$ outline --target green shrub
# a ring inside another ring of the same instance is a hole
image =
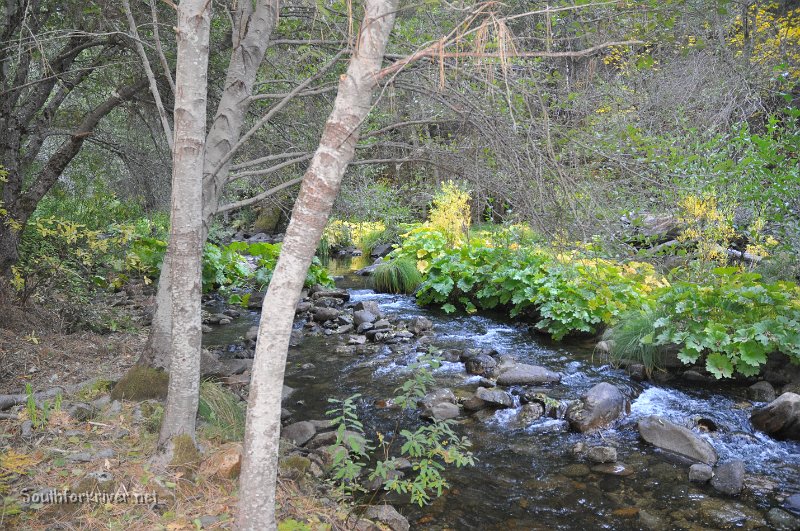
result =
[[[441,474],[448,466],[462,467],[474,465],[474,457],[468,449],[472,443],[465,437],[460,437],[454,432],[452,421],[435,421],[431,424],[422,426],[413,431],[406,429],[399,430],[400,438],[385,439],[382,433],[378,433],[378,444],[385,459],[377,461],[371,469],[367,470],[370,453],[378,447],[366,438],[364,427],[357,414],[356,403],[361,395],[357,394],[344,400],[328,399],[334,406],[327,414],[337,428],[337,439],[330,448],[333,454],[332,476],[343,495],[350,496],[366,490],[358,483],[364,472],[369,472],[367,478],[371,481],[379,478],[384,481],[384,490],[410,495],[411,502],[421,505],[431,502],[431,495],[441,496],[449,484]],[[406,409],[416,409],[419,398],[423,398],[434,381],[432,371],[441,366],[441,359],[433,352],[429,352],[409,366],[414,375],[395,391],[400,392],[395,398],[395,403]],[[402,477],[392,474],[400,464],[398,457],[388,457],[396,453],[412,462],[412,472]],[[393,447],[402,437],[402,442],[399,451]]]
[[[705,358],[706,369],[718,378],[730,377],[736,372],[748,376],[757,375],[770,353],[781,352],[787,355],[795,362],[800,363],[800,287],[790,282],[761,283],[759,274],[742,272],[738,267],[715,268],[704,284],[678,282],[655,293],[653,306],[664,310],[665,314],[654,321],[652,333],[641,338],[641,344],[661,346],[675,345],[679,347],[678,358],[688,365]]]
[[[601,326],[613,324],[625,310],[640,307],[650,291],[662,283],[650,265],[641,263],[620,264],[597,258],[587,258],[578,252],[556,253],[513,243],[507,246],[495,247],[489,240],[473,239],[465,247],[445,249],[430,262],[426,277],[417,294],[420,304],[439,304],[447,312],[454,312],[458,305],[469,313],[482,309],[505,308],[513,318],[522,314],[538,318],[536,327],[551,334],[555,340],[573,332],[596,333]]]
[[[415,260],[403,257],[386,260],[378,265],[371,278],[374,288],[378,291],[392,293],[404,293],[408,294],[413,293],[422,281],[422,277],[417,268],[417,264]]]

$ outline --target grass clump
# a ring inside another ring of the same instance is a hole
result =
[[[246,414],[242,403],[237,396],[226,390],[220,385],[211,381],[201,382],[198,415],[206,424],[203,429],[204,435],[210,439],[215,439],[226,442],[243,440],[244,434]]]
[[[644,366],[649,377],[654,370],[663,366],[663,348],[653,343],[653,337],[655,330],[655,322],[664,316],[665,312],[650,308],[639,310],[626,312],[621,318],[619,324],[607,330],[603,337],[609,346],[609,354],[614,364],[619,364],[624,360],[640,363]]]
[[[135,365],[126,373],[114,387],[111,393],[111,400],[120,400],[124,399],[132,401],[140,401],[152,399],[166,399],[169,381],[169,377],[167,373],[161,370],[141,365]]]
[[[97,381],[81,389],[77,395],[80,400],[86,401],[93,400],[109,392],[113,383],[112,381],[104,379],[98,379]]]
[[[402,293],[409,294],[413,293],[422,281],[422,277],[417,268],[416,260],[406,257],[399,257],[379,264],[372,276],[372,283],[376,291],[391,293]]]

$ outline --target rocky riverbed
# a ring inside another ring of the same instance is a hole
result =
[[[435,373],[437,385],[408,421],[424,423],[426,418],[453,419],[461,433],[471,438],[478,465],[446,473],[452,488],[428,507],[418,508],[395,496],[386,497],[418,529],[571,529],[579,527],[619,529],[800,528],[800,445],[796,438],[798,403],[792,393],[783,394],[773,406],[763,408],[773,398],[763,384],[755,391],[745,386],[721,386],[678,380],[665,385],[632,379],[628,372],[607,366],[591,347],[578,344],[554,344],[529,331],[527,327],[486,316],[448,316],[416,307],[412,297],[376,294],[348,276],[349,289],[309,290],[298,308],[286,380],[283,436],[297,446],[296,456],[310,460],[309,473],[324,475],[332,433],[324,415],[329,398],[343,399],[357,392],[362,394],[358,409],[369,434],[392,435],[399,417],[408,415],[391,405],[394,389],[411,375],[407,365],[434,346],[446,360]],[[244,386],[257,330],[252,328],[259,314],[246,312],[223,325],[213,324],[204,341],[228,367],[237,363],[234,374],[223,375],[232,386]]]

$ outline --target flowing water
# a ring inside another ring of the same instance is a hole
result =
[[[745,401],[743,387],[668,387],[631,381],[625,373],[593,360],[592,349],[577,344],[555,343],[499,316],[450,316],[416,306],[413,297],[377,294],[365,287],[363,279],[348,275],[338,284],[351,290],[351,301],[376,300],[384,314],[405,320],[421,314],[434,321],[435,345],[444,348],[491,347],[522,362],[545,366],[564,374],[561,383],[546,387],[547,396],[561,400],[573,400],[601,381],[613,383],[631,398],[630,412],[614,428],[590,435],[571,433],[562,419],[543,418],[529,425],[518,424],[513,408],[458,420],[457,430],[471,439],[477,466],[446,471],[451,488],[431,505],[421,508],[390,499],[417,529],[677,529],[756,528],[764,524],[766,512],[789,494],[800,492],[800,443],[779,442],[752,430],[748,419],[751,408]],[[341,344],[335,336],[305,337],[300,346],[290,349],[285,383],[298,390],[287,403],[294,420],[323,419],[329,398],[344,398],[360,392],[359,413],[368,431],[392,438],[399,423],[419,423],[415,416],[379,406],[410,374],[408,367],[417,354],[392,344],[369,356],[344,356],[335,349]],[[639,439],[636,420],[655,413],[682,425],[716,425],[716,431],[703,434],[717,450],[721,460],[744,459],[748,473],[745,492],[739,498],[726,498],[707,485],[689,484],[686,464],[676,462]],[[619,457],[634,473],[625,477],[594,471],[571,450],[578,442],[616,446]],[[438,384],[466,394],[476,388],[478,378],[465,373],[463,363],[446,363],[434,373]],[[225,343],[240,335],[259,317],[252,313],[207,336],[208,343]]]

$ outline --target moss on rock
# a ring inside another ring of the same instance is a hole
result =
[[[169,380],[168,374],[161,370],[141,365],[136,365],[127,372],[114,387],[111,393],[111,400],[118,400],[124,399],[134,401],[139,401],[151,399],[166,399]]]
[[[200,465],[202,457],[200,452],[195,443],[194,439],[189,434],[181,434],[173,437],[171,442],[172,448],[172,458],[170,462],[170,467],[181,473],[186,479],[193,479]]]

